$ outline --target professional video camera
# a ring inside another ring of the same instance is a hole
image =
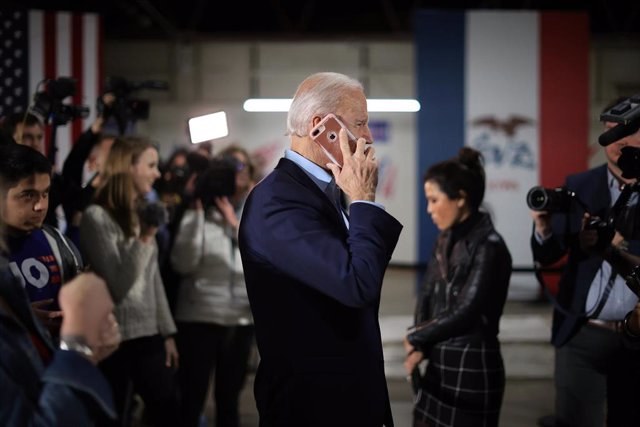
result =
[[[75,94],[76,86],[76,79],[68,77],[59,77],[54,80],[45,80],[40,84],[44,84],[44,89],[37,92],[34,96],[33,104],[30,109],[35,114],[40,117],[45,124],[60,125],[65,125],[70,121],[77,118],[86,118],[89,114],[89,107],[82,105],[72,105],[63,103],[64,99]]]
[[[97,107],[99,112],[106,118],[111,115],[116,121],[120,134],[124,134],[127,124],[139,120],[146,120],[149,116],[149,101],[136,98],[131,98],[131,94],[136,91],[144,89],[161,90],[168,90],[168,83],[162,81],[152,80],[148,80],[140,82],[132,82],[120,77],[108,77],[104,89],[104,93],[113,93],[116,99],[113,105],[107,110],[100,96]]]

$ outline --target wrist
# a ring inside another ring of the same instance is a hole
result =
[[[375,192],[371,192],[367,193],[363,192],[364,193],[355,194],[352,200],[355,201],[364,201],[375,202]]]
[[[62,335],[60,338],[59,348],[64,351],[73,351],[90,360],[93,360],[94,353],[92,349],[89,345],[84,337],[80,335]]]
[[[552,232],[551,228],[549,227],[536,227],[535,231],[542,240],[545,240],[551,236]]]

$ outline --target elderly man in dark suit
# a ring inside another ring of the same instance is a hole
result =
[[[378,314],[383,277],[403,226],[375,201],[378,167],[369,129],[366,99],[361,83],[347,76],[336,73],[318,73],[310,76],[299,85],[290,108],[287,122],[291,145],[275,169],[252,190],[246,203],[240,225],[239,242],[248,294],[255,323],[256,337],[260,360],[254,389],[261,426],[393,426],[385,375]],[[309,135],[313,128],[329,113],[335,114],[358,141],[350,147],[346,130],[338,133],[343,162],[342,166],[333,163],[322,148]],[[348,210],[340,203],[342,191],[350,203]]]

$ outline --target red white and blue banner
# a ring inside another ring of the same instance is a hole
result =
[[[483,152],[487,177],[485,207],[491,214],[497,229],[504,237],[513,257],[515,267],[532,267],[532,258],[529,241],[533,223],[526,202],[526,194],[533,185],[553,187],[562,185],[566,174],[586,170],[588,162],[589,98],[589,33],[587,13],[577,12],[496,11],[425,11],[417,12],[415,22],[417,81],[418,98],[421,104],[418,121],[417,139],[418,147],[418,262],[427,262],[437,233],[425,209],[422,175],[431,164],[455,156],[463,145],[471,146]]]
[[[102,35],[99,15],[92,13],[53,12],[37,10],[0,10],[0,39],[3,43],[0,47],[0,117],[7,116],[15,112],[23,112],[32,102],[34,94],[43,87],[38,86],[44,79],[55,79],[59,77],[72,77],[76,79],[75,96],[64,101],[74,105],[88,105],[91,111],[90,116],[82,120],[78,119],[57,128],[56,137],[57,152],[56,163],[60,166],[68,154],[71,145],[95,118],[95,110],[96,100],[102,88]],[[49,145],[49,133],[46,137]]]

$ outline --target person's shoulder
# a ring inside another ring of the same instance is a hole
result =
[[[106,210],[100,205],[93,203],[92,203],[88,205],[85,210],[85,213],[91,213],[106,212]]]
[[[82,217],[83,221],[86,218],[90,218],[94,221],[102,222],[110,220],[111,217],[105,208],[97,204],[89,204],[83,212]]]
[[[567,175],[567,181],[578,181],[595,177],[602,174],[606,174],[606,167],[607,169],[606,163],[598,166],[579,172]]]

